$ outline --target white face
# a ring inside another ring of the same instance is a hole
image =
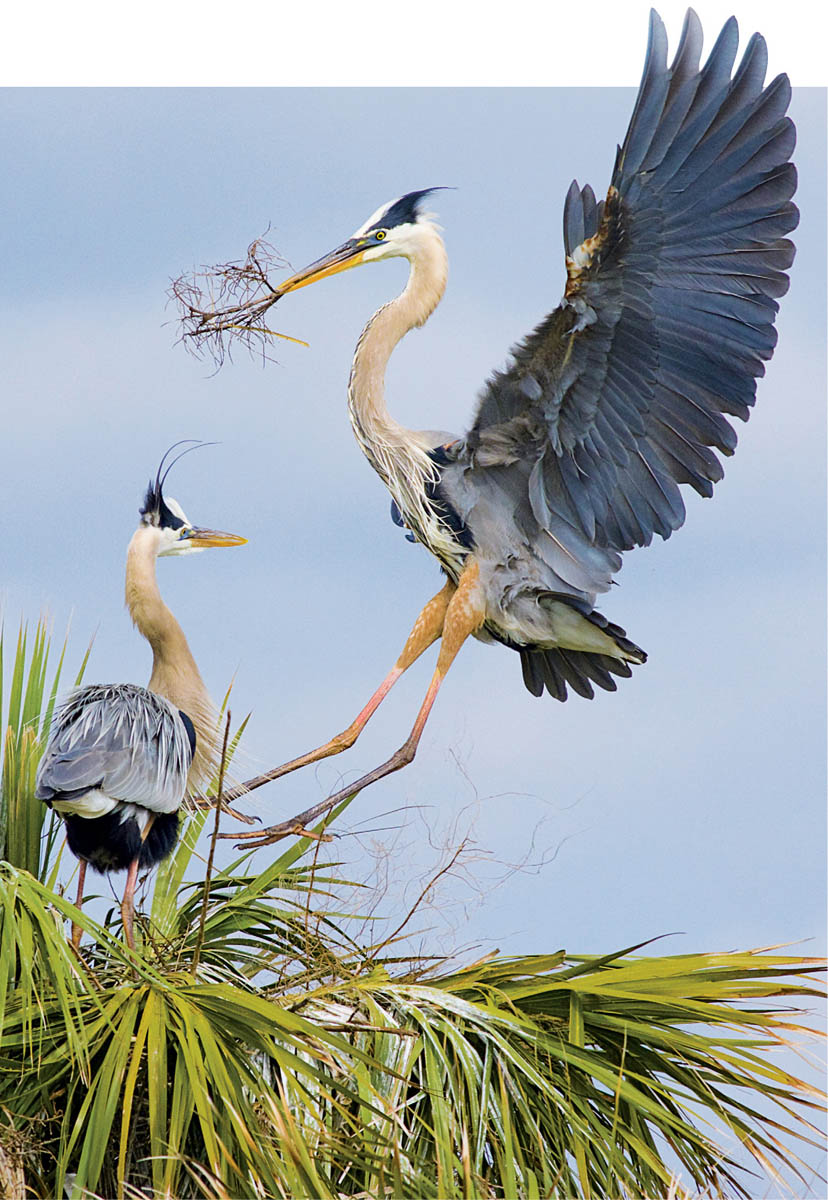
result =
[[[193,528],[182,508],[174,498],[164,497],[165,502],[170,511],[183,522],[182,527],[175,529],[168,527],[158,528],[160,544],[157,556],[168,556],[190,554],[199,552],[206,547],[193,544],[189,539]]]
[[[398,225],[386,231],[383,240],[365,249],[362,255],[362,262],[376,261],[396,256],[411,257],[419,246],[433,236],[434,228],[430,223],[417,222]]]

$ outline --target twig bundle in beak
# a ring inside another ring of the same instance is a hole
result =
[[[208,267],[181,276],[172,282],[170,295],[180,310],[181,340],[197,355],[207,354],[219,368],[230,356],[234,339],[240,341],[249,352],[261,352],[263,358],[268,358],[272,338],[307,344],[268,327],[265,314],[280,297],[280,293],[270,282],[270,273],[284,270],[288,265],[271,243],[261,236],[249,245],[245,260]]]

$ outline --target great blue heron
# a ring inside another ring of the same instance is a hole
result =
[[[100,873],[128,870],[121,908],[126,941],[133,948],[134,894],[139,867],[153,867],[172,851],[177,837],[178,813],[186,791],[205,786],[216,769],[218,753],[216,714],[181,627],[162,599],[155,576],[157,557],[191,554],[208,547],[239,546],[247,540],[236,535],[193,526],[175,500],[164,497],[162,487],[172,466],[196,444],[181,452],[164,470],[166,460],[180,442],[168,450],[146,492],[139,525],[130,542],[127,554],[125,596],[132,620],[153,649],[153,668],[147,689],[133,684],[90,685],[76,690],[57,711],[37,775],[35,795],[63,816],[69,847],[79,860],[77,907],[81,907],[87,863]],[[73,925],[72,940],[78,946],[81,929]]]
[[[413,192],[380,207],[344,244],[277,286],[275,298],[362,263],[403,256],[411,267],[405,291],[373,315],[358,341],[347,394],[351,421],[362,450],[391,491],[394,517],[437,557],[448,581],[421,612],[398,661],[363,710],[340,736],[269,774],[273,778],[350,746],[400,675],[438,638],[442,638],[437,666],[410,735],[394,756],[329,802],[410,763],[443,678],[468,635],[518,651],[527,688],[565,701],[568,689],[591,699],[594,685],[610,691],[646,654],[593,607],[621,565],[621,552],[671,534],[685,519],[680,483],[707,497],[724,472],[714,451],[732,455],[737,438],[725,415],[747,419],[756,381],[775,346],[774,320],[795,249],[784,235],[796,227],[793,123],[785,116],[791,89],[784,74],[763,88],[768,56],[763,38],[754,34],[733,77],[738,38],[736,20],[728,21],[701,69],[702,28],[693,10],[687,14],[675,60],[668,68],[665,26],[652,12],[643,78],[605,201],[573,182],[564,202],[566,281],[563,300],[486,383],[470,430],[463,437],[407,430],[390,417],[383,400],[385,367],[399,339],[429,318],[443,295],[448,270],[444,243],[423,202],[436,188]],[[251,835],[264,843],[277,827]]]

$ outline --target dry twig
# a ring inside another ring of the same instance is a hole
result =
[[[261,352],[263,359],[269,358],[270,338],[277,338],[305,345],[301,340],[268,328],[264,316],[281,295],[270,283],[269,273],[286,268],[287,264],[272,244],[263,236],[250,243],[245,260],[204,267],[179,277],[171,283],[170,295],[179,308],[182,329],[181,340],[197,355],[207,354],[218,369],[231,354],[232,341],[238,340],[251,352]]]

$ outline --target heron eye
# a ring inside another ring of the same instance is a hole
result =
[[[375,237],[376,241],[381,241],[385,239],[387,235],[385,231],[381,230],[376,232]]]

